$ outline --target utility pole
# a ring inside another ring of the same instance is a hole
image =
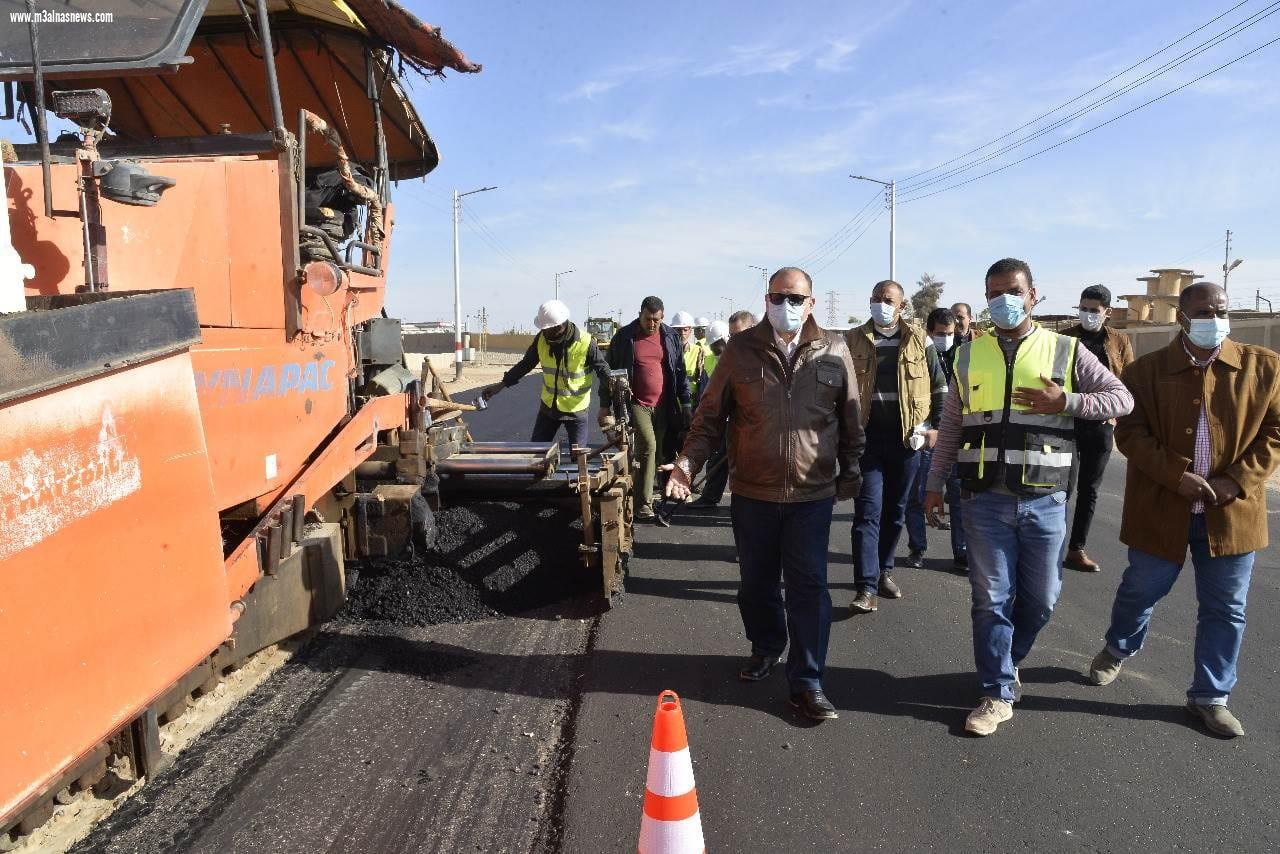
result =
[[[482,187],[482,188],[461,194],[455,189],[453,193],[453,239],[454,261],[454,307],[455,347],[455,381],[459,381],[463,377],[462,317],[460,275],[459,229],[461,210],[461,199],[466,196],[496,189],[496,187]]]
[[[1231,253],[1231,242],[1232,232],[1228,229],[1226,232],[1226,236],[1224,256],[1224,262],[1222,269],[1224,274],[1222,285],[1226,292],[1229,273],[1242,263],[1242,259],[1235,259],[1233,262],[1230,257]]]
[[[599,296],[598,292],[588,296],[587,301],[587,311],[585,320],[589,320],[591,317],[590,306],[591,308],[591,300]]]
[[[839,325],[839,296],[837,292],[833,290],[826,291],[827,301],[827,310],[828,328],[833,328]]]
[[[765,286],[766,292],[768,288],[768,271],[766,267],[748,264],[747,266],[752,269],[755,269],[761,272],[762,276],[762,280]]]
[[[570,274],[574,272],[574,269],[555,273],[555,299],[559,300],[560,296],[560,278],[561,276]]]
[[[858,175],[848,175],[852,179],[868,181],[882,185],[886,188],[886,201],[890,214],[889,237],[889,279],[896,281],[896,242],[895,238],[896,226],[896,181],[892,180],[886,182],[881,180]]]
[[[726,319],[733,314],[735,310],[734,305],[734,301],[731,297],[721,296],[720,299],[728,303],[728,313],[725,315]]]

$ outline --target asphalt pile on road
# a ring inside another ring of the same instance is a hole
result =
[[[577,505],[491,501],[444,509],[436,514],[437,537],[434,549],[403,558],[365,561],[349,570],[348,601],[341,618],[351,622],[385,622],[413,626],[474,621],[519,614],[565,600],[593,589],[598,583],[597,573],[585,571],[578,555],[582,527]]]

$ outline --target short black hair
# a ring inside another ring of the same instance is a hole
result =
[[[880,289],[885,286],[891,286],[896,287],[905,302],[905,290],[901,284],[891,279],[877,282],[873,287],[872,293]]]
[[[1224,289],[1216,283],[1205,281],[1201,281],[1189,285],[1184,288],[1179,295],[1178,309],[1185,309],[1191,298],[1203,292],[1208,291],[1216,295],[1219,292],[1225,293]]]
[[[792,266],[785,266],[775,271],[768,279],[768,286],[771,287],[773,280],[778,276],[790,273],[798,273],[806,280],[811,296],[813,289],[813,284],[811,276],[801,268]]]
[[[1108,288],[1100,284],[1087,286],[1081,293],[1080,300],[1095,300],[1101,303],[1103,307],[1110,308],[1112,304],[1112,293]]]
[[[664,312],[664,307],[663,301],[658,296],[647,296],[642,301],[640,309],[642,313],[646,311],[651,313]]]
[[[992,276],[1021,272],[1025,275],[1029,288],[1034,287],[1032,273],[1028,264],[1022,260],[1009,257],[997,261],[988,268],[984,281],[984,288]]]
[[[956,319],[955,315],[950,309],[941,307],[933,309],[929,314],[926,321],[926,329],[930,331],[939,326],[955,323]]]
[[[747,310],[739,310],[730,315],[727,322],[730,324],[748,322],[752,326],[757,324],[758,320],[754,314]]]

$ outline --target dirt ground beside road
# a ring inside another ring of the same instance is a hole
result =
[[[507,370],[519,361],[521,356],[516,354],[494,353],[480,354],[474,362],[465,363],[461,381],[454,382],[454,362],[452,353],[438,354],[406,354],[406,367],[415,372],[420,372],[424,359],[430,359],[434,369],[444,381],[450,396],[462,402],[471,402],[469,392],[499,381]],[[535,368],[531,374],[540,373],[540,369]]]

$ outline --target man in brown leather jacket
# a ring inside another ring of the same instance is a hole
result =
[[[770,278],[766,295],[766,320],[730,339],[698,407],[682,453],[674,464],[666,491],[675,498],[687,498],[692,477],[726,437],[729,451],[732,520],[740,557],[739,607],[753,655],[739,674],[744,681],[764,680],[791,642],[786,668],[793,707],[817,721],[838,716],[823,693],[821,682],[829,638],[832,606],[827,584],[827,555],[834,502],[855,496],[860,488],[859,458],[864,444],[856,380],[847,347],[839,334],[822,330],[812,318],[812,279],[799,268],[781,268]],[[779,581],[786,585],[785,606]]]

